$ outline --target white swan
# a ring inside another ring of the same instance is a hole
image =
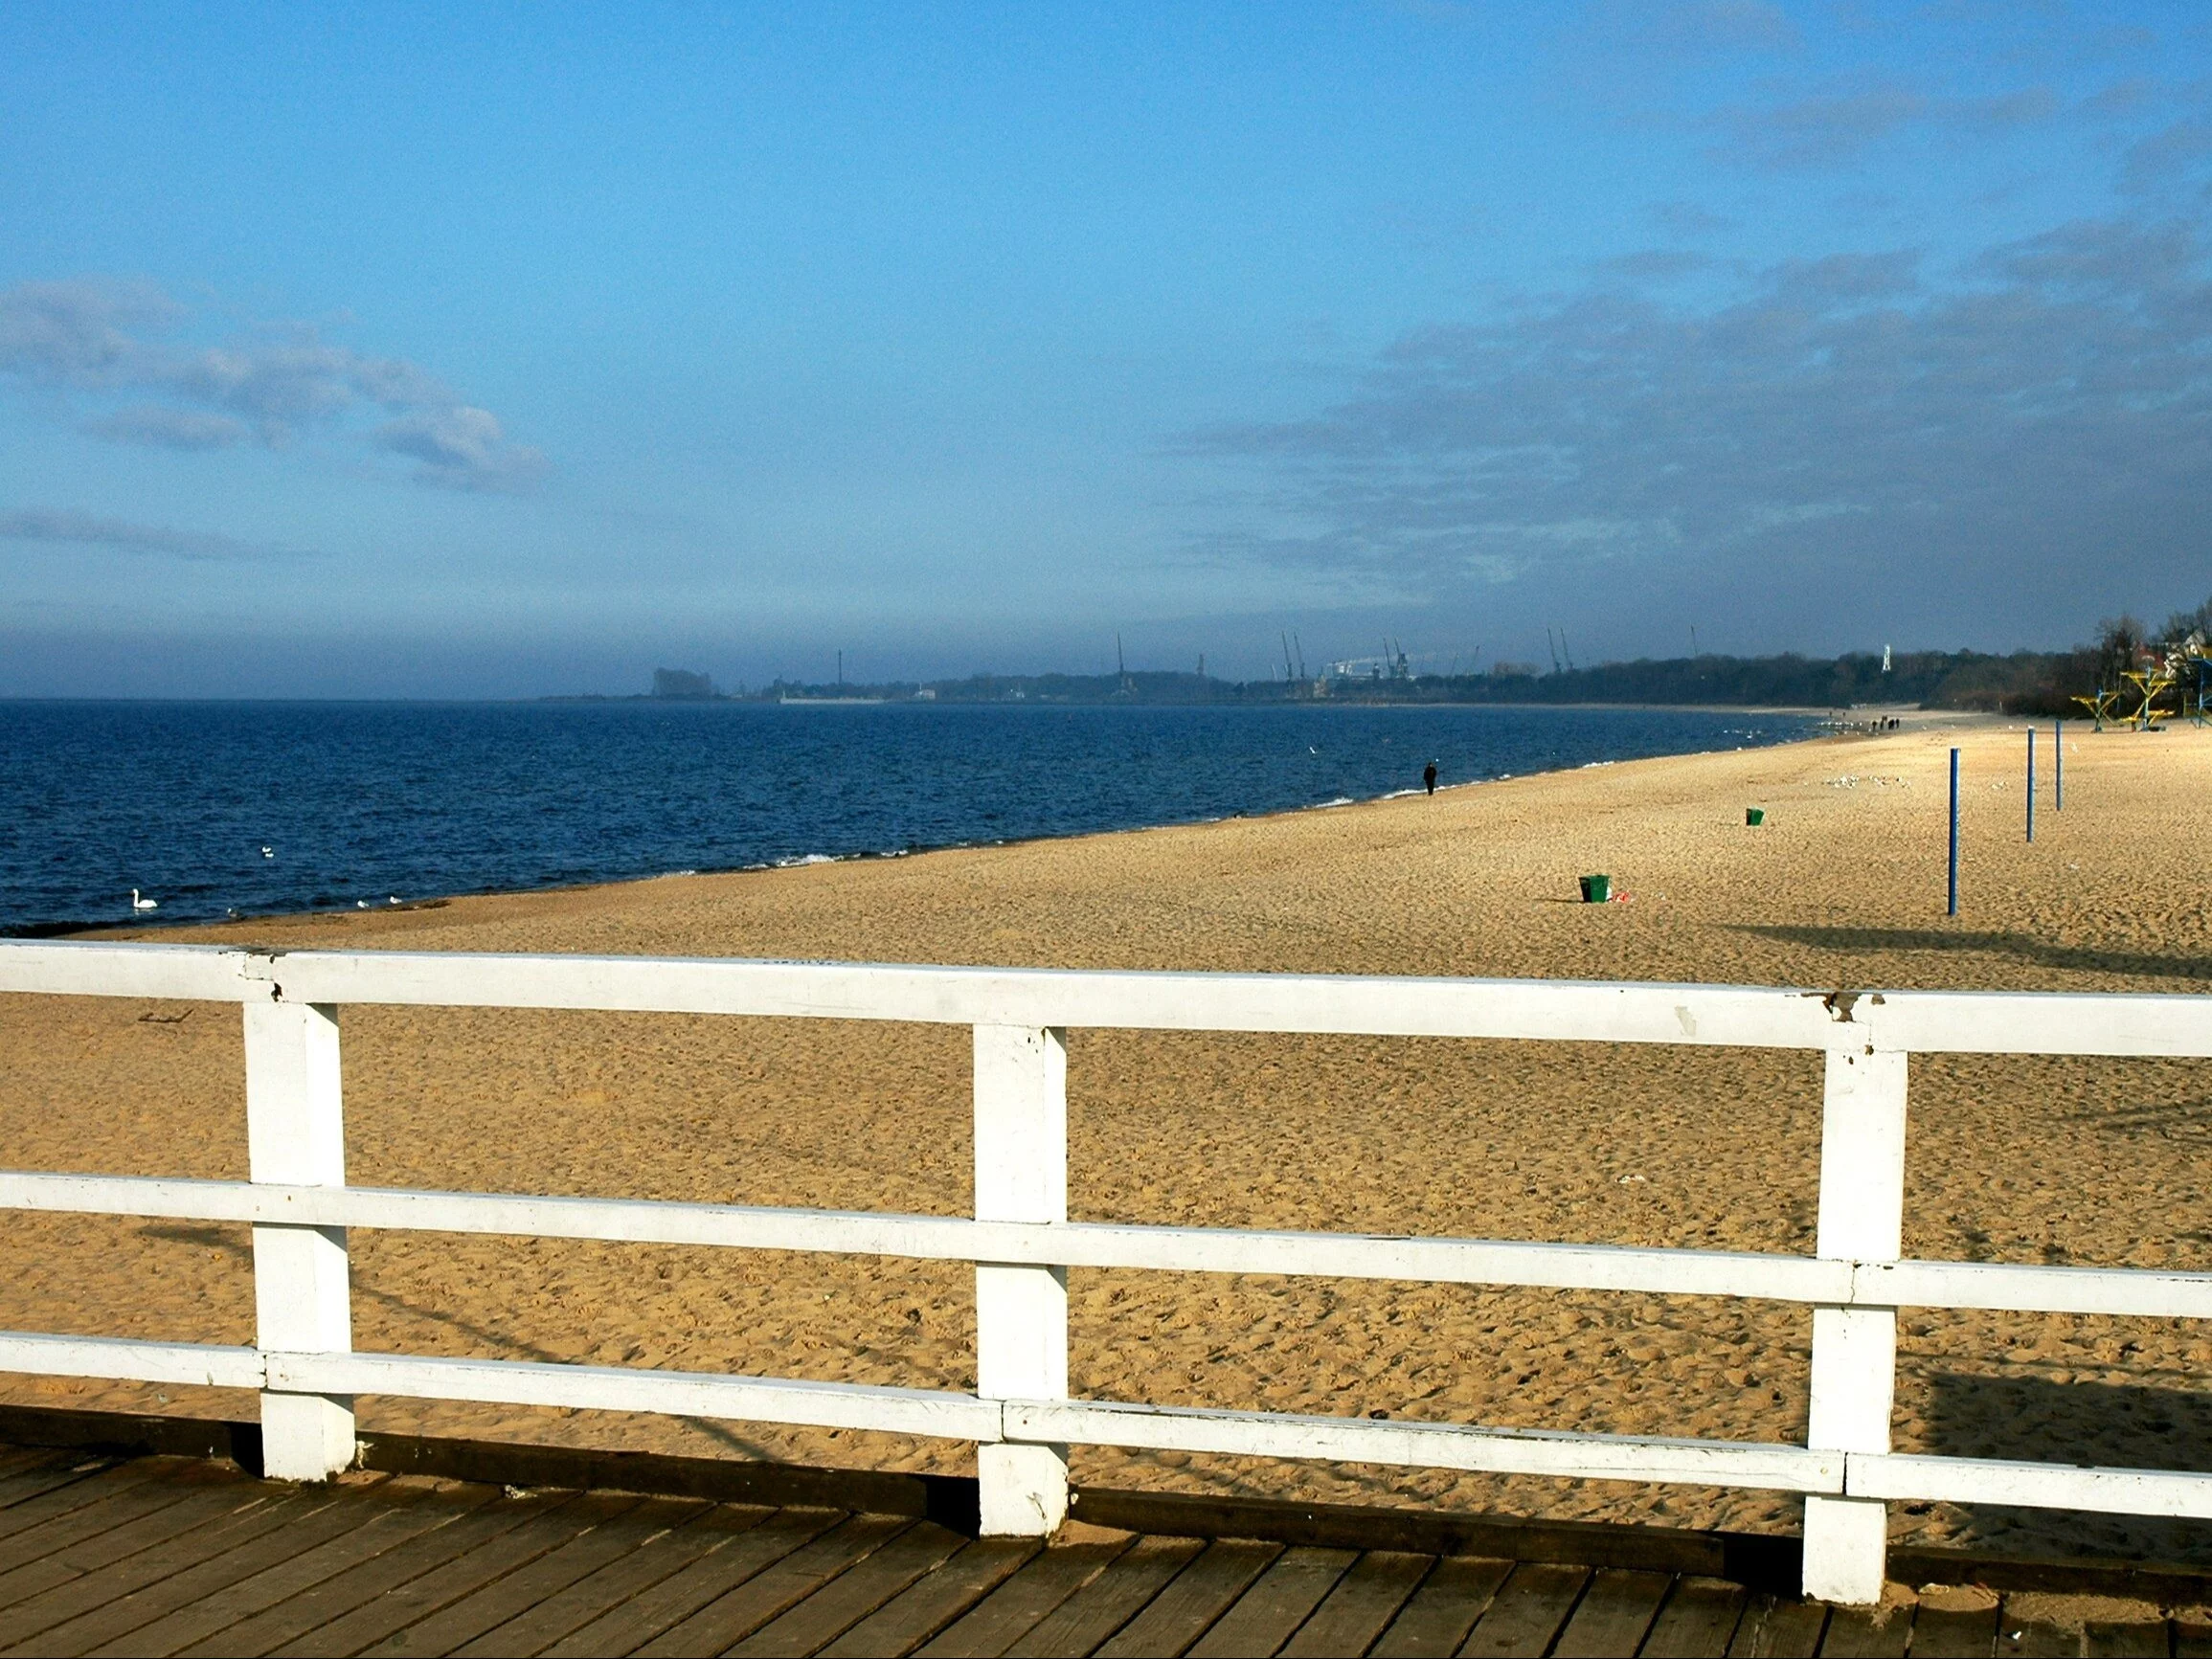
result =
[[[131,904],[134,911],[144,912],[158,909],[158,901],[140,897],[140,889],[135,888],[131,890]]]

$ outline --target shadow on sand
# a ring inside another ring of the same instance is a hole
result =
[[[1759,938],[1817,950],[1851,953],[1921,952],[1953,954],[2003,954],[2037,966],[2065,971],[2189,979],[2212,979],[2212,958],[2120,951],[2059,944],[2023,934],[1932,928],[1906,929],[1739,924],[1734,930]]]
[[[1925,1443],[1909,1448],[1947,1456],[2154,1469],[2212,1471],[2212,1393],[2168,1387],[1940,1372],[1930,1377]],[[2212,1522],[1961,1505],[1977,1534],[2001,1541],[2002,1554],[2128,1556],[2179,1563],[2212,1561]]]

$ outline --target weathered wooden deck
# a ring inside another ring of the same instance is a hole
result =
[[[2212,1629],[2162,1620],[2065,1630],[2008,1619],[2002,1603],[1969,1612],[1905,1605],[1884,1621],[1709,1578],[1464,1557],[1130,1535],[1042,1547],[1030,1540],[979,1539],[915,1517],[577,1491],[535,1491],[366,1472],[307,1488],[255,1480],[226,1463],[185,1457],[116,1458],[68,1450],[0,1449],[0,1652],[71,1654],[1920,1654],[2212,1652]]]

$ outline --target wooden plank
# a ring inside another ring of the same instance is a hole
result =
[[[718,1654],[789,1609],[914,1524],[903,1517],[852,1515],[675,1624],[636,1651],[645,1655],[699,1656]]]
[[[1610,1659],[1613,1655],[1636,1654],[1672,1585],[1670,1574],[1602,1568],[1596,1573],[1552,1649],[1562,1659]]]
[[[240,1545],[257,1570],[236,1578],[222,1587],[94,1651],[153,1652],[225,1651],[219,1633],[448,1518],[442,1511],[422,1508],[431,1492],[386,1480],[365,1490],[350,1490],[315,1515],[298,1539],[283,1532]]]
[[[275,1562],[358,1524],[358,1510],[350,1504],[340,1508],[339,1491],[326,1488],[296,1491],[280,1497],[232,1527],[210,1534],[211,1553],[195,1563],[93,1605],[49,1627],[24,1645],[26,1652],[92,1652]]]
[[[1026,1659],[1072,1653],[1089,1654],[1129,1622],[1206,1547],[1197,1539],[1141,1536],[1111,1564],[1004,1650]]]
[[[1457,1651],[1464,1655],[1499,1656],[1544,1655],[1569,1619],[1591,1576],[1589,1568],[1552,1563],[1521,1563],[1516,1565]]]
[[[1703,1659],[1727,1652],[1748,1597],[1744,1586],[1710,1577],[1687,1576],[1676,1580],[1673,1591],[1658,1615],[1639,1653],[1649,1659]]]
[[[5,1553],[7,1561],[34,1556],[0,1572],[0,1622],[26,1602],[40,1600],[65,1583],[77,1583],[200,1526],[220,1526],[239,1511],[265,1499],[254,1491],[192,1490],[169,1494],[170,1501],[153,1507],[150,1502],[155,1487],[139,1493],[149,1501],[139,1513],[126,1513],[130,1499],[91,1507],[18,1536]],[[58,1547],[42,1547],[73,1528],[80,1534]]]
[[[1203,1659],[1238,1659],[1251,1654],[1274,1654],[1297,1633],[1357,1559],[1356,1552],[1311,1547],[1294,1547],[1286,1550],[1186,1651]]]
[[[1901,1659],[1913,1640],[1914,1609],[1910,1604],[1837,1607],[1831,1611],[1819,1651],[1823,1659]]]
[[[769,1511],[752,1525],[740,1524],[752,1511],[724,1506],[694,1526],[727,1531],[729,1536],[709,1555],[593,1620],[547,1649],[548,1656],[578,1655],[582,1659],[637,1649],[846,1519],[842,1511],[791,1508]]]
[[[2143,1655],[2166,1655],[2169,1651],[2169,1631],[2165,1622],[2110,1622],[2090,1621],[2084,1627],[2084,1652],[2089,1655],[2112,1656],[2117,1659],[2132,1659]]]
[[[1280,1651],[1296,1659],[1308,1655],[1323,1659],[1344,1654],[1363,1654],[1373,1645],[1433,1567],[1434,1558],[1400,1552],[1371,1551],[1360,1557]]]
[[[1004,1583],[917,1651],[928,1659],[981,1659],[1001,1654],[1109,1568],[1135,1541],[1126,1538],[1115,1541],[1048,1546]]]
[[[821,1650],[828,1659],[869,1659],[869,1655],[908,1654],[968,1612],[1044,1550],[1041,1540],[996,1537],[968,1541],[956,1556],[883,1605]]]
[[[189,1515],[174,1524],[167,1536],[119,1556],[108,1563],[11,1606],[0,1617],[0,1643],[16,1643],[92,1614],[113,1616],[123,1607],[145,1610],[147,1620],[159,1614],[151,1595],[179,1575],[252,1538],[296,1523],[318,1507],[315,1498],[281,1490],[248,1488],[237,1502],[217,1515],[187,1524]],[[188,1506],[180,1505],[159,1513],[155,1519],[170,1520]]]
[[[824,1647],[959,1553],[966,1539],[927,1520],[915,1523],[726,1651],[734,1655],[810,1654]]]
[[[704,1505],[676,1519],[669,1529],[645,1538],[636,1549],[527,1608],[454,1651],[463,1655],[535,1653],[641,1592],[645,1591],[728,1540],[729,1530],[701,1526],[714,1510]]]
[[[1988,1656],[1994,1651],[1998,1619],[1998,1607],[1994,1598],[1986,1607],[1959,1610],[1921,1605],[1913,1623],[1911,1650],[1916,1656],[1934,1656],[1938,1659],[1955,1659],[1969,1655]],[[2164,1625],[2159,1624],[2157,1651],[2161,1656],[2167,1651]]]
[[[353,1654],[425,1618],[488,1583],[549,1554],[596,1518],[590,1498],[574,1492],[553,1492],[512,1498],[499,1496],[433,1532],[410,1539],[269,1610],[281,1620],[295,1606],[315,1623],[282,1642],[287,1654],[330,1656]]]
[[[118,1466],[117,1460],[102,1457],[88,1457],[72,1449],[36,1452],[0,1478],[0,1510],[7,1510],[39,1495],[76,1483]]]
[[[1182,1653],[1219,1618],[1283,1551],[1275,1544],[1215,1539],[1096,1651],[1104,1659],[1147,1659],[1150,1655]]]
[[[1810,1659],[1817,1652],[1829,1611],[1824,1603],[1761,1592],[1749,1598],[1727,1650],[1729,1659]]]
[[[1480,1558],[1447,1557],[1439,1560],[1372,1648],[1373,1654],[1393,1659],[1421,1659],[1425,1656],[1455,1654],[1512,1570],[1513,1562]]]
[[[280,1499],[219,1537],[210,1537],[204,1558],[103,1607],[88,1610],[72,1624],[50,1633],[79,1650],[109,1642],[254,1574],[287,1553],[298,1553],[357,1525],[365,1507],[339,1489],[306,1487]],[[262,1652],[330,1616],[327,1581],[223,1631],[223,1641],[239,1652]],[[442,1493],[426,1501],[463,1514],[485,1497],[481,1493]]]
[[[80,1575],[84,1569],[71,1563],[79,1547],[124,1528],[124,1538],[141,1548],[207,1514],[209,1494],[172,1473],[170,1478],[143,1480],[15,1533],[0,1550],[0,1558],[13,1564],[0,1574],[0,1606],[23,1600]],[[162,1513],[185,1506],[177,1523],[163,1523]],[[215,1499],[222,1511],[236,1506],[226,1491]],[[105,1564],[97,1550],[88,1557],[91,1565]]]
[[[79,1480],[64,1483],[0,1510],[0,1554],[16,1562],[32,1558],[11,1540],[79,1510],[117,1500],[126,1493],[156,1482],[156,1477],[173,1471],[172,1460],[142,1459],[103,1468]]]
[[[708,1507],[696,1500],[629,1499],[592,1494],[553,1518],[536,1524],[568,1535],[545,1554],[365,1649],[376,1655],[441,1655],[451,1653],[608,1564],[628,1556],[657,1535],[695,1517]]]

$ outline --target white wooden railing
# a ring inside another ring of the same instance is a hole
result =
[[[1731,987],[390,953],[279,953],[144,944],[0,944],[0,992],[219,1000],[243,1004],[251,1180],[240,1182],[0,1172],[0,1207],[252,1223],[259,1330],[253,1348],[0,1332],[0,1370],[259,1389],[269,1473],[321,1479],[354,1456],[353,1397],[362,1394],[662,1413],[938,1436],[977,1442],[984,1530],[1043,1535],[1064,1518],[1070,1444],[1790,1491],[1805,1494],[1804,1588],[1828,1601],[1873,1602],[1882,1592],[1887,1500],[1986,1502],[2149,1515],[2212,1517],[2212,1474],[1904,1455],[1889,1450],[1899,1306],[2212,1318],[2212,1274],[1900,1260],[1908,1052],[2212,1058],[2212,998],[2050,994],[1827,994]],[[1663,1043],[1821,1050],[1826,1062],[1817,1236],[1813,1256],[1069,1222],[1064,1031],[1072,1026]],[[552,1008],[941,1022],[975,1028],[975,1218],[347,1187],[336,1009],[346,1003]],[[1183,1408],[1068,1398],[1066,1275],[1069,1267],[1287,1274],[1764,1298],[1814,1307],[1809,1433],[1805,1446]],[[978,1347],[975,1394],[634,1369],[355,1353],[351,1346],[346,1229],[357,1226],[964,1260],[977,1265]]]

